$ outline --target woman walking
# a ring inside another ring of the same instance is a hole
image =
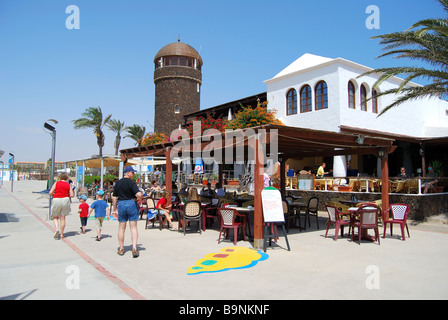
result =
[[[67,173],[62,173],[58,177],[59,181],[55,182],[49,191],[49,195],[53,197],[51,210],[53,221],[55,228],[54,238],[58,240],[59,236],[62,240],[64,230],[66,225],[65,218],[71,211],[71,205],[70,198],[74,198],[74,194],[73,190],[68,182],[69,177]]]

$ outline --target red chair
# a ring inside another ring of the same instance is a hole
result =
[[[352,236],[352,242],[354,239],[354,227],[358,227],[358,242],[360,245],[363,232],[365,231],[364,235],[367,236],[367,229],[374,229],[375,233],[375,240],[378,240],[378,244],[380,244],[380,240],[378,226],[378,217],[380,213],[381,215],[381,210],[378,206],[369,204],[371,205],[361,205],[356,212],[359,216],[360,220],[353,223]]]
[[[210,219],[213,226],[213,220],[216,219],[219,221],[219,216],[217,215],[217,211],[220,199],[218,198],[212,198],[211,201],[211,206],[210,206],[205,209],[206,215],[205,214],[206,222]]]
[[[383,238],[385,238],[387,224],[390,224],[390,229],[391,237],[393,234],[393,224],[399,224],[401,229],[402,237],[403,242],[405,239],[404,227],[406,227],[407,232],[409,239],[410,237],[408,226],[407,223],[407,218],[410,212],[409,206],[405,204],[392,204],[388,209],[383,212],[383,221],[384,227]]]
[[[238,217],[244,217],[244,216],[239,215],[236,209],[230,208],[218,208],[218,214],[221,218],[221,225],[219,237],[218,242],[219,243],[221,242],[221,238],[222,232],[223,230],[227,231],[231,229],[233,229],[234,239],[234,245],[238,244],[237,243],[237,239],[238,229],[241,228],[243,233],[244,241],[246,241],[245,230],[245,220],[242,221],[244,222],[235,222],[235,218]]]
[[[351,224],[350,220],[346,220],[342,218],[341,217],[342,213],[339,211],[337,207],[333,206],[326,205],[327,213],[328,211],[329,218],[327,222],[327,227],[326,231],[325,238],[327,237],[328,231],[331,225],[334,224],[335,226],[335,236],[334,241],[337,241],[338,233],[339,233],[339,229],[341,229],[341,236],[343,236],[343,234],[344,226],[348,225],[349,227],[349,233],[350,235],[350,230]]]

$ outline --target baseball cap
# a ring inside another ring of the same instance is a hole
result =
[[[104,191],[100,190],[95,194],[102,196],[104,195]]]
[[[84,195],[82,195],[77,198],[82,199],[86,201],[87,199],[88,198]]]
[[[124,168],[124,173],[131,172],[135,172],[137,171],[133,169],[132,166],[128,166]]]

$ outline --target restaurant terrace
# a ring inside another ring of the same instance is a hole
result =
[[[181,159],[194,159],[198,154],[210,156],[210,150],[213,149],[214,157],[220,167],[229,161],[241,161],[241,153],[237,153],[238,148],[244,147],[244,160],[253,160],[255,168],[254,187],[254,217],[253,224],[255,248],[262,248],[263,242],[263,218],[261,192],[264,188],[263,176],[266,158],[276,159],[280,163],[281,193],[285,196],[286,188],[285,161],[289,158],[298,159],[310,157],[362,154],[372,154],[381,158],[382,186],[381,198],[383,210],[389,207],[389,179],[387,155],[395,150],[392,139],[372,137],[366,136],[362,144],[357,140],[358,136],[354,134],[330,132],[269,124],[235,131],[229,139],[229,133],[219,133],[209,137],[201,136],[158,144],[120,150],[122,159],[125,163],[134,158],[153,156],[166,156],[166,177],[172,176],[172,166],[173,154],[178,156],[181,151]],[[171,185],[167,182],[167,190],[171,192]],[[218,174],[221,184],[223,175]],[[221,153],[222,157],[216,155]]]

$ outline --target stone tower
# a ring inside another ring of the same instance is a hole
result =
[[[161,132],[169,135],[173,130],[178,128],[184,121],[184,115],[199,111],[200,109],[200,93],[202,82],[202,75],[201,71],[203,63],[202,59],[198,52],[192,47],[180,41],[170,44],[162,48],[157,54],[154,59],[155,67],[154,77],[155,87],[155,115],[154,126],[155,132]]]

